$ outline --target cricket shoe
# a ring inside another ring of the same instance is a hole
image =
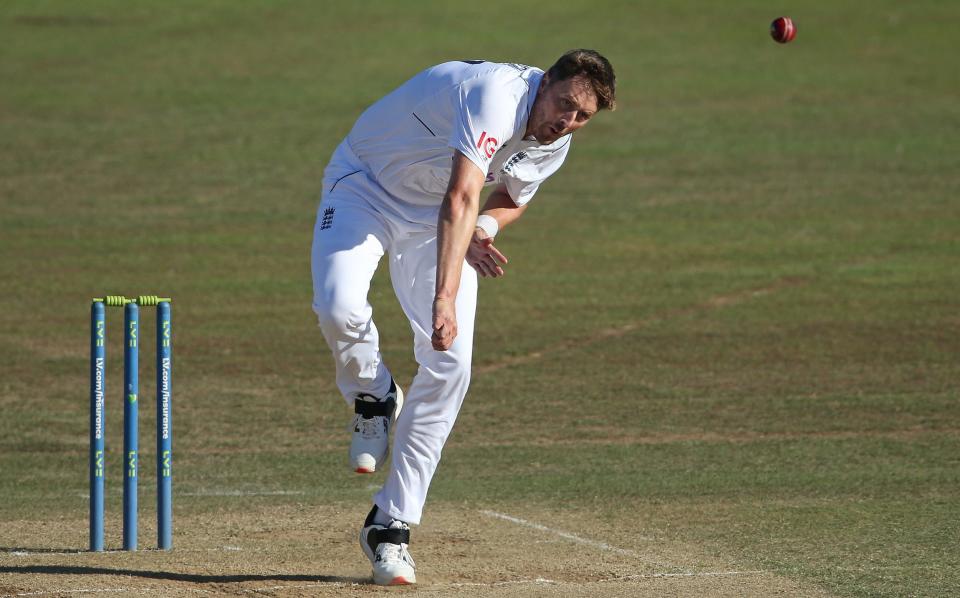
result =
[[[354,405],[355,414],[351,423],[352,437],[349,454],[351,467],[356,473],[373,473],[384,461],[387,455],[389,444],[388,440],[390,427],[398,415],[403,403],[403,393],[392,379],[390,389],[384,397],[380,398],[361,393],[355,400]]]
[[[409,527],[406,523],[393,519],[388,526],[374,523],[373,518],[377,508],[375,506],[368,516],[360,533],[360,545],[373,567],[373,580],[376,585],[407,585],[416,583],[415,563],[408,551],[409,537]]]

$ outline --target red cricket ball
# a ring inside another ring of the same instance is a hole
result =
[[[771,37],[778,43],[787,43],[791,41],[795,38],[797,29],[792,19],[788,17],[779,17],[772,22],[770,28]]]

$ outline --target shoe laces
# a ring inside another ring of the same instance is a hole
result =
[[[381,561],[386,563],[399,562],[405,562],[415,567],[415,563],[407,548],[407,544],[396,544],[384,542],[378,545],[378,551]],[[404,522],[397,520],[393,520],[388,529],[396,529],[409,530],[409,526]]]
[[[379,416],[375,416],[371,418],[365,418],[358,414],[354,417],[353,429],[361,434],[362,437],[367,439],[376,438],[386,432],[386,422],[380,420],[386,420],[386,417]]]
[[[411,566],[416,566],[407,549],[405,544],[397,544],[383,543],[379,546],[380,558],[381,562],[386,564],[397,563],[401,563],[405,562]]]

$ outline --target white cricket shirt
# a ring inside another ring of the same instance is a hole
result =
[[[524,140],[523,135],[543,74],[543,70],[523,65],[473,61],[454,61],[426,69],[371,106],[360,116],[345,141],[362,169],[393,198],[414,207],[440,206],[450,178],[454,150],[459,150],[487,174],[486,185],[504,183],[515,203],[522,206],[533,197],[539,185],[561,166],[570,147],[571,135],[566,135],[549,145],[540,145],[536,140]],[[394,209],[404,210],[402,205],[393,205]]]

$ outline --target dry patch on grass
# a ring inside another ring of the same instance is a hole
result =
[[[429,511],[426,523],[414,530],[412,551],[418,562],[419,585],[414,588],[380,588],[370,584],[369,566],[356,543],[356,535],[366,507],[347,508],[290,504],[257,507],[214,515],[178,517],[175,550],[166,553],[157,551],[84,553],[86,519],[66,519],[53,522],[21,521],[4,523],[4,546],[0,548],[0,596],[102,594],[184,596],[261,594],[283,596],[369,595],[392,592],[403,595],[456,596],[718,596],[825,595],[823,590],[709,554],[691,545],[639,535],[636,530],[601,522],[591,513],[568,511],[511,514],[439,505]],[[148,545],[154,537],[146,524],[141,531],[141,545]],[[116,548],[119,530],[112,529],[108,546]]]

